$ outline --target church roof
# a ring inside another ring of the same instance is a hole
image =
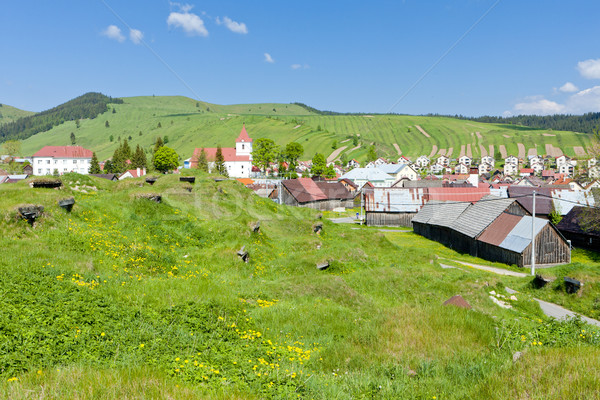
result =
[[[236,143],[243,142],[252,142],[253,140],[249,137],[244,124],[240,133],[240,134],[236,140]]]

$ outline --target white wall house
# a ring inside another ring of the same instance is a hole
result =
[[[437,163],[445,167],[448,167],[449,165],[450,160],[449,157],[445,156],[446,155],[442,155],[437,158]]]
[[[34,175],[51,175],[55,173],[61,174],[72,172],[83,174],[88,174],[93,154],[93,152],[80,146],[45,146],[32,156],[32,165]]]
[[[493,167],[494,167],[495,163],[495,159],[491,156],[487,155],[481,158],[481,164],[487,163]]]
[[[464,155],[458,158],[458,162],[459,164],[463,164],[468,167],[470,167],[472,164],[472,159],[466,155]]]
[[[423,155],[420,155],[416,160],[416,165],[421,168],[429,166],[430,160],[427,156]]]
[[[505,164],[513,164],[518,165],[519,161],[518,158],[512,155],[511,155],[506,158],[505,159]]]
[[[239,178],[249,178],[252,168],[252,140],[248,135],[244,124],[241,131],[237,139],[235,148],[221,148],[223,154],[225,167],[230,177]],[[204,148],[206,155],[210,171],[214,171],[217,148]],[[202,148],[196,148],[192,157],[190,164],[191,168],[198,168],[198,159],[201,153]]]
[[[396,178],[382,171],[378,168],[355,168],[340,177],[340,180],[347,179],[351,181],[359,187],[363,187],[368,181],[376,187],[390,187],[396,180]]]
[[[518,165],[515,163],[505,163],[504,168],[504,175],[517,175],[518,171]]]
[[[484,162],[478,165],[478,169],[479,175],[483,175],[482,174],[491,172],[493,165],[486,162]]]
[[[397,163],[400,164],[408,164],[410,165],[412,163],[410,159],[404,156],[402,156],[398,158]]]
[[[468,174],[470,169],[469,166],[463,163],[460,163],[456,165],[454,170],[455,174]]]

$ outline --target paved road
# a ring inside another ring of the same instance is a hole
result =
[[[547,302],[536,298],[533,299],[539,303],[541,308],[545,315],[561,320],[578,316],[583,320],[592,325],[600,326],[600,321],[581,315],[556,304]],[[522,273],[486,266],[452,260],[457,263],[477,269],[508,276],[524,277],[528,277],[528,274]],[[511,294],[519,293],[511,288],[506,287],[506,291]],[[451,266],[440,264],[444,268],[452,268]]]
[[[534,298],[540,305],[540,307],[546,316],[553,317],[559,320],[570,318],[573,318],[578,315],[581,319],[592,325],[600,326],[600,321],[578,314],[561,306],[538,299]],[[506,287],[506,291],[511,294],[519,293],[517,291],[510,288]]]
[[[344,223],[348,223],[352,224],[354,223],[358,223],[358,220],[354,217],[341,217],[337,218],[330,218],[329,220],[333,222],[334,223],[339,223],[337,224]]]

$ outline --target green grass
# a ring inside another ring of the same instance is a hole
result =
[[[34,112],[23,110],[4,104],[0,108],[0,124],[8,123],[13,121],[19,118],[34,114]]]
[[[488,292],[514,282],[479,270],[441,269],[435,258],[443,254],[455,260],[472,260],[411,233],[380,232],[370,228],[353,230],[354,225],[337,225],[325,220],[322,235],[312,233],[318,211],[281,206],[257,197],[236,181],[216,182],[197,171],[197,182],[189,193],[175,175],[161,176],[153,186],[144,185],[142,179],[113,182],[71,174],[63,176],[63,190],[30,189],[26,182],[1,186],[0,233],[0,398],[96,399],[121,398],[201,398],[224,399],[302,398],[311,399],[388,398],[456,399],[485,397],[482,393],[526,390],[525,383],[497,379],[521,371],[521,365],[512,363],[513,351],[524,351],[523,364],[562,362],[570,372],[583,365],[592,370],[600,367],[599,358],[586,356],[598,351],[598,332],[578,322],[560,324],[547,320],[525,293],[508,311],[491,303]],[[17,207],[22,204],[42,204],[46,209],[33,228],[18,218]],[[560,379],[563,368],[547,371],[545,378],[557,382],[545,398],[559,398],[570,383]],[[443,306],[443,301],[459,293],[473,306],[472,311]],[[57,207],[56,200],[73,195],[77,203],[70,214]],[[164,197],[161,205],[137,197],[142,193],[159,193]],[[580,390],[583,396],[594,397],[593,380],[585,379]],[[250,254],[250,263],[242,263],[236,253],[243,245]],[[328,260],[331,266],[327,271],[317,271],[315,263]],[[261,220],[261,234],[251,234],[252,223]],[[88,194],[74,190],[75,186],[87,185]],[[578,335],[583,328],[592,334],[584,338]],[[585,363],[575,358],[585,355]]]
[[[305,150],[304,159],[310,159],[317,151],[329,156],[333,151],[332,145],[335,140],[339,146],[348,146],[344,151],[348,159],[355,158],[363,162],[371,143],[375,143],[379,155],[395,160],[398,156],[393,144],[397,142],[404,155],[415,158],[422,154],[429,155],[435,144],[439,150],[453,148],[452,157],[457,158],[462,145],[470,144],[474,157],[480,157],[479,143],[484,145],[487,151],[489,145],[505,145],[509,154],[518,155],[517,143],[524,143],[527,149],[536,145],[539,153],[545,153],[545,144],[550,143],[561,148],[569,156],[575,156],[573,146],[589,146],[590,135],[568,132],[552,131],[553,136],[543,136],[549,131],[506,125],[477,123],[445,117],[390,115],[361,116],[351,115],[326,116],[311,114],[302,107],[292,104],[275,104],[215,105],[180,96],[147,97],[124,98],[125,104],[110,105],[110,110],[94,119],[81,121],[81,127],[77,129],[74,122],[67,122],[46,132],[35,135],[24,141],[22,146],[23,154],[31,155],[45,145],[70,145],[70,133],[74,132],[78,144],[95,151],[101,160],[110,157],[118,145],[119,136],[122,140],[131,137],[130,143],[134,148],[138,144],[149,151],[158,136],[169,136],[169,146],[174,148],[183,159],[190,158],[195,147],[231,147],[245,122],[251,138],[270,138],[282,146],[292,141],[296,141],[303,145]],[[351,151],[355,146],[350,142],[340,143],[352,135],[361,135],[361,148]],[[414,125],[419,125],[432,136],[428,139],[416,129]],[[481,132],[482,139],[476,138],[475,131]],[[110,128],[104,127],[108,120]],[[113,135],[113,143],[108,139]],[[509,140],[502,135],[510,136]]]

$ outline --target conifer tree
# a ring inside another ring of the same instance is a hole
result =
[[[141,147],[138,144],[134,153],[132,157],[132,166],[135,168],[147,168],[147,159],[145,154]]]
[[[90,174],[100,174],[101,172],[100,166],[95,152],[94,151],[91,161],[89,171]]]
[[[121,146],[122,151],[124,159],[127,160],[131,160],[132,156],[131,148],[130,147],[128,143],[127,139],[125,139]]]
[[[208,172],[208,165],[207,156],[205,151],[203,147],[198,158],[198,169],[199,169],[204,172]]]
[[[221,147],[220,144],[217,148],[215,158],[215,168],[217,173],[223,175],[227,175],[227,172],[225,164],[224,156],[223,156]]]

